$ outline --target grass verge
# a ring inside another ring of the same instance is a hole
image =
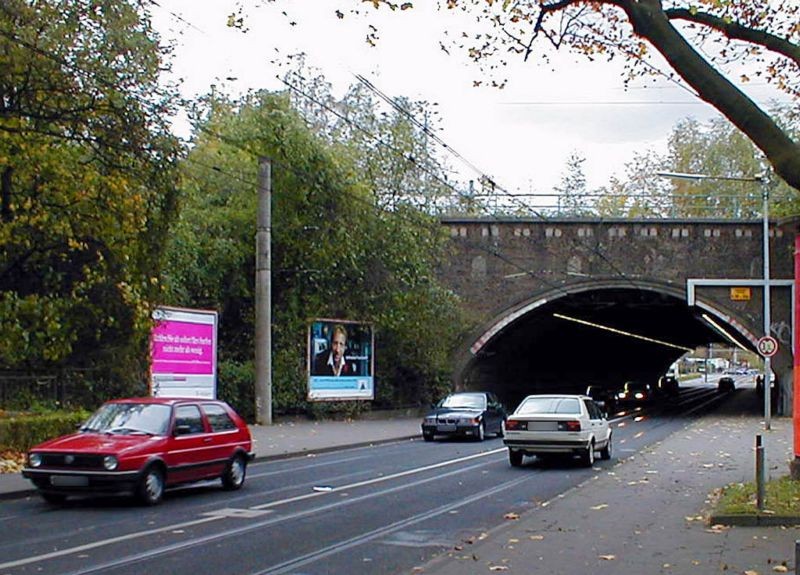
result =
[[[756,482],[731,484],[723,488],[713,511],[714,515],[749,515],[766,514],[778,516],[800,516],[800,481],[792,480],[788,475],[777,479],[769,481],[765,484],[765,492],[764,511],[759,512],[757,508]]]

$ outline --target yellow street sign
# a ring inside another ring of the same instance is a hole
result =
[[[730,299],[733,301],[750,301],[751,297],[751,288],[747,287],[731,287],[730,290]]]

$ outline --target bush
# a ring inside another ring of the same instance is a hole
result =
[[[30,447],[48,439],[72,432],[90,416],[89,412],[81,411],[77,412],[54,412],[45,414],[27,415],[0,418],[0,449],[9,449],[17,451],[27,451]]]
[[[253,362],[239,362],[227,360],[218,362],[218,377],[217,398],[227,402],[246,421],[251,422],[255,421],[255,367]]]

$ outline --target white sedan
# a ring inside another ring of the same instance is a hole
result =
[[[532,395],[525,398],[506,422],[504,444],[509,448],[509,458],[511,465],[517,467],[522,465],[524,455],[578,454],[585,466],[593,466],[595,459],[595,451],[599,452],[601,459],[610,459],[612,455],[612,432],[603,412],[590,397],[581,395]]]

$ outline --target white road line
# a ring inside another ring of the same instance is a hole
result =
[[[271,471],[258,473],[254,473],[250,470],[254,467],[261,466],[274,465],[274,462],[259,462],[249,465],[247,477],[251,479],[256,478],[278,475],[288,473],[293,473],[297,471],[301,471],[326,466],[330,466],[348,462],[367,458],[367,456],[361,456],[357,457],[352,457],[329,462],[320,462],[303,466]]]
[[[208,516],[195,520],[166,526],[159,528],[133,533],[39,555],[32,556],[0,564],[0,569],[7,569],[22,566],[89,550],[117,543],[144,537],[158,533],[182,529],[222,519],[225,517],[219,514],[218,516]],[[329,494],[336,492],[386,481],[470,460],[495,454],[505,450],[505,448],[501,448],[414,469],[334,488],[328,492],[314,492],[303,495],[252,507],[248,509],[257,510],[265,509]]]
[[[530,480],[531,476],[525,476],[505,483],[450,504],[444,505],[434,509],[402,520],[355,537],[329,546],[271,567],[267,569],[250,574],[252,575],[277,575],[288,572],[365,543],[411,525],[421,522],[473,503]]]
[[[158,556],[212,543],[219,540],[240,535],[260,529],[306,517],[317,515],[332,510],[351,505],[370,499],[386,495],[435,481],[443,479],[482,467],[485,463],[471,465],[465,468],[452,470],[441,475],[420,479],[414,482],[404,484],[342,500],[337,500],[318,507],[250,523],[247,525],[195,538],[187,541],[183,541],[144,551],[135,555],[130,555],[61,575],[87,575],[93,573],[108,573],[121,566],[151,559]],[[519,481],[529,479],[525,477]]]
[[[222,519],[222,516],[213,516],[167,526],[146,531],[137,532],[65,549],[44,554],[32,556],[10,562],[0,563],[0,570],[17,567],[77,553],[116,543],[139,538],[163,532],[174,530],[178,530]]]
[[[505,447],[493,450],[442,462],[389,475],[375,478],[342,486],[334,487],[329,491],[323,492],[314,492],[294,497],[249,507],[252,509],[265,509],[327,495],[340,491],[348,490],[391,480],[410,475],[448,466],[478,458],[484,457],[505,451]]]

